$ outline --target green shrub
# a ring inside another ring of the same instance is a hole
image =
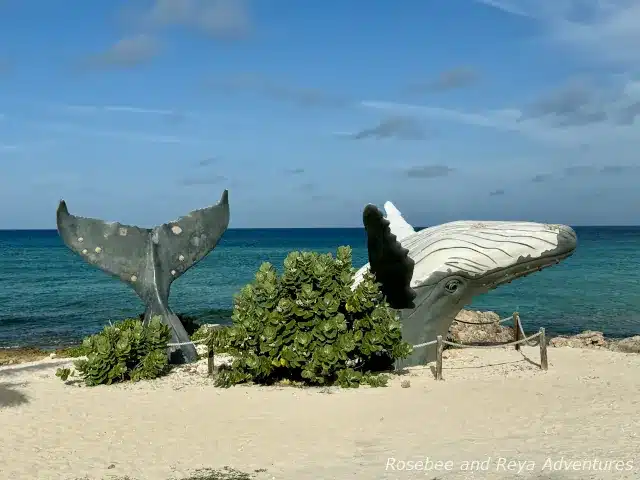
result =
[[[226,387],[243,382],[270,383],[280,380],[297,381],[309,385],[324,385],[335,384],[345,387],[356,387],[362,384],[381,386],[386,385],[386,377],[375,374],[392,368],[395,359],[408,357],[412,347],[402,340],[401,325],[394,311],[388,306],[372,274],[368,274],[355,290],[351,290],[355,269],[351,266],[351,247],[339,247],[335,258],[330,254],[323,255],[310,252],[291,252],[284,262],[284,273],[280,277],[270,263],[263,263],[256,274],[254,281],[243,289],[235,299],[231,327],[220,330],[213,346],[218,351],[222,348],[235,358],[232,365],[219,371],[216,381],[216,385]]]
[[[189,336],[193,335],[201,326],[200,321],[195,317],[191,316],[181,313],[176,313],[176,315],[181,322],[186,331]],[[144,312],[138,315],[138,320],[144,320],[144,316],[145,316]]]
[[[76,345],[62,348],[55,351],[57,357],[62,358],[76,358],[86,356],[88,352],[86,350],[83,345]]]
[[[103,331],[84,339],[82,346],[87,355],[87,359],[81,359],[74,362],[75,367],[87,385],[110,384],[127,380],[135,381],[156,378],[166,373],[169,369],[167,353],[167,344],[170,340],[170,328],[161,322],[160,317],[154,317],[147,326],[143,326],[143,322],[137,319],[127,319],[105,327]],[[71,372],[66,369],[59,369],[55,374],[65,381]]]

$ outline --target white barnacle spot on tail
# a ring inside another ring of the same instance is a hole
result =
[[[183,230],[177,225],[173,225],[171,229],[174,234],[177,235],[181,234]]]
[[[137,277],[136,275],[132,275],[130,278],[132,282],[136,282],[137,281]]]
[[[77,241],[81,243],[82,243],[84,239],[82,238],[84,237],[78,237]]]
[[[126,236],[128,232],[127,228],[121,227],[123,228],[119,228],[119,235],[122,236]]]
[[[171,275],[175,276],[176,274],[176,270],[171,270]]]
[[[196,247],[198,247],[200,244],[200,238],[198,237],[194,237],[191,239],[191,243]]]
[[[184,255],[179,255],[178,259],[180,260],[178,261],[184,261],[185,258]]]
[[[102,248],[98,246],[99,247],[95,247],[94,252],[98,254],[101,253],[102,249]]]
[[[88,252],[88,250],[87,249],[83,249],[82,251],[83,252],[81,253],[86,255]]]

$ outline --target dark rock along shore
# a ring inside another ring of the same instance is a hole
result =
[[[512,342],[515,338],[513,325],[513,321],[509,321],[499,324],[500,318],[495,312],[486,312],[462,310],[456,318],[459,322],[454,322],[449,331],[448,340],[459,344],[500,343]],[[607,339],[602,332],[594,331],[585,331],[576,335],[552,337],[547,343],[553,347],[567,347],[580,348],[603,349],[628,353],[640,353],[640,335],[619,339]],[[536,333],[526,330],[526,321],[521,320],[526,335]]]

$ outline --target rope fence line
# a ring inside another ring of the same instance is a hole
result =
[[[169,343],[168,342],[167,347],[174,347],[188,345],[192,344],[193,345],[201,344],[207,342],[212,339],[212,335],[210,337],[194,341],[181,342],[177,343]]]
[[[522,326],[518,312],[514,312],[512,316],[501,320],[500,324],[512,318],[514,322],[514,341],[497,344],[474,345],[468,344],[461,344],[444,340],[440,334],[435,341],[437,345],[436,360],[436,380],[443,380],[442,373],[443,353],[445,345],[461,348],[498,348],[514,346],[516,350],[520,351],[520,345],[525,344],[529,346],[536,346],[530,341],[537,338],[540,351],[540,368],[544,371],[548,371],[548,366],[547,345],[545,328],[541,327],[538,332],[527,337]],[[476,325],[480,325],[484,323],[476,323]],[[472,323],[470,322],[459,322],[462,323]],[[434,342],[429,342],[426,344],[431,344]],[[497,322],[488,322],[491,323],[499,323]]]
[[[177,347],[187,345],[194,345],[194,347],[199,344],[207,344],[208,374],[209,376],[213,376],[215,371],[214,356],[214,351],[212,343],[210,343],[214,337],[213,331],[208,337],[193,341],[170,343],[167,344],[167,347]],[[209,328],[216,330],[222,327],[222,325],[216,324]]]
[[[454,319],[454,322],[459,323],[471,325],[485,325],[500,324],[513,319],[513,315],[501,319],[487,322],[470,322],[457,319]]]
[[[518,312],[514,312],[511,316],[501,319],[489,322],[470,322],[459,320],[454,320],[454,322],[471,325],[484,325],[501,324],[513,319],[514,324],[514,333],[515,339],[510,342],[495,344],[462,344],[446,340],[440,335],[434,340],[418,344],[413,346],[414,349],[433,345],[437,345],[436,354],[436,380],[442,380],[442,365],[444,346],[446,345],[458,348],[500,348],[514,346],[518,352],[522,344],[529,346],[534,346],[537,344],[540,348],[540,368],[545,371],[548,370],[547,346],[545,329],[541,328],[537,333],[527,336],[524,331]],[[538,341],[532,343],[536,338]]]
[[[445,340],[441,341],[446,345],[462,348],[498,348],[510,346],[516,346],[525,343],[529,340],[539,337],[542,334],[539,332],[530,336],[519,340],[506,343],[494,344],[476,344],[478,345],[471,344],[461,344]],[[437,343],[437,340],[434,342]]]
[[[435,340],[414,345],[413,349],[425,347],[433,345],[437,345],[436,367],[436,380],[442,380],[442,365],[444,346],[447,345],[459,348],[501,348],[511,346],[515,346],[516,351],[520,349],[520,345],[535,346],[528,342],[532,340],[539,338],[537,343],[540,348],[540,368],[545,371],[548,370],[547,346],[545,328],[540,328],[538,332],[527,337],[522,326],[518,312],[514,312],[511,316],[498,320],[490,322],[468,322],[460,320],[454,320],[455,322],[473,325],[481,325],[500,324],[510,320],[514,320],[514,326],[515,340],[510,342],[497,344],[462,344],[446,340],[439,334]],[[188,345],[208,344],[208,372],[211,377],[214,373],[214,352],[212,344],[210,343],[214,336],[213,332],[207,337],[199,340],[183,342],[168,343],[166,347],[176,347]],[[217,330],[223,326],[216,323],[211,330]]]

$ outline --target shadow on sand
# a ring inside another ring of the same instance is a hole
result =
[[[0,408],[7,407],[13,407],[28,403],[29,399],[26,395],[16,389],[15,387],[24,387],[26,384],[6,383],[0,383]]]
[[[70,359],[61,359],[61,360],[42,363],[31,364],[31,365],[3,366],[0,370],[0,378],[5,377],[11,376],[27,372],[36,372],[38,371],[52,369],[53,367],[57,367],[69,363]]]

